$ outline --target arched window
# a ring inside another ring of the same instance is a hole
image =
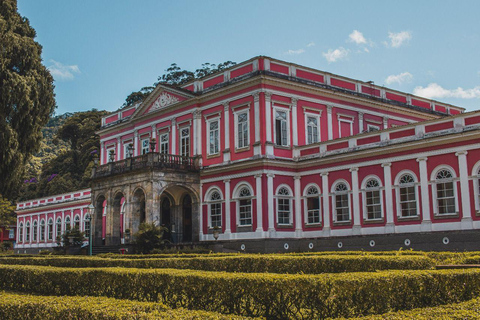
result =
[[[32,241],[35,242],[37,241],[38,237],[38,224],[37,220],[34,220],[33,224],[32,225]]]
[[[26,224],[25,231],[26,236],[25,238],[25,242],[30,242],[30,224],[29,220]]]
[[[415,181],[414,177],[410,174],[407,173],[402,175],[399,180],[398,194],[399,198],[398,203],[399,201],[400,212],[399,217],[412,217],[418,215],[417,206],[417,199]]]
[[[441,215],[446,214],[456,214],[455,194],[455,190],[454,183],[453,179],[454,177],[451,171],[447,169],[442,169],[437,172],[435,179],[436,193],[437,213]]]
[[[318,224],[321,222],[320,213],[320,197],[318,188],[315,186],[310,186],[306,191],[306,197],[305,202],[306,200],[306,206],[307,218],[306,220],[307,224]]]
[[[74,228],[78,229],[79,231],[80,229],[80,217],[81,216],[77,215],[74,218]]]
[[[373,178],[367,180],[365,184],[364,195],[366,218],[368,220],[374,220],[382,218],[382,212],[381,197],[380,184],[377,179]]]
[[[23,242],[24,239],[23,238],[24,233],[23,230],[24,226],[23,223],[20,223],[19,227],[18,236],[18,242]]]
[[[219,192],[215,190],[210,195],[210,196],[208,200],[209,202],[208,207],[209,205],[210,221],[210,227],[213,228],[217,227],[220,228],[222,227],[222,197]]]
[[[45,241],[45,232],[46,228],[45,221],[43,218],[40,223],[40,241]]]
[[[53,220],[51,217],[48,221],[47,232],[47,239],[50,241],[54,240],[53,239]]]
[[[333,198],[334,208],[334,222],[346,222],[350,221],[350,207],[349,194],[349,190],[346,184],[340,181],[335,187],[333,195],[334,199]]]
[[[91,226],[90,215],[88,214],[87,213],[84,217],[84,229],[85,237],[88,238],[89,238],[90,234],[90,224]]]
[[[62,221],[61,217],[58,217],[56,221],[56,237],[57,237],[61,236],[62,232]]]
[[[277,198],[277,221],[278,225],[291,225],[291,207],[292,209],[291,200],[291,195],[289,189],[285,187],[280,187],[277,191],[276,200]]]
[[[252,193],[248,187],[244,186],[239,190],[238,195],[238,203],[239,221],[239,225],[242,226],[247,226],[252,225]]]
[[[71,221],[70,216],[66,216],[68,217],[65,217],[65,226],[64,230],[67,231],[65,230],[70,230],[71,228]]]

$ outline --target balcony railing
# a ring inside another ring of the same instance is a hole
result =
[[[152,152],[150,153],[106,164],[93,169],[92,177],[95,178],[103,177],[135,171],[145,169],[151,169],[160,170],[169,169],[194,172],[199,171],[198,160],[195,158],[183,156]]]

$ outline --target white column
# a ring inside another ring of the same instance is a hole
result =
[[[134,143],[134,152],[133,156],[136,156],[140,154],[139,150],[138,149],[138,130],[135,130],[134,135],[134,139],[133,137]]]
[[[62,211],[62,226],[61,224],[62,235],[65,231],[65,211]]]
[[[385,208],[384,206],[386,221],[386,227],[385,232],[390,233],[394,232],[394,226],[393,203],[393,198],[392,193],[393,191],[392,186],[391,167],[391,163],[385,163],[381,165],[384,169],[384,177],[385,189],[384,187],[385,195]]]
[[[229,113],[230,115],[229,108],[229,103],[228,101],[223,104],[224,108],[224,121],[225,149],[223,152],[223,161],[225,162],[229,162],[230,160],[230,128]]]
[[[48,240],[48,217],[46,212],[44,215],[45,216],[44,221],[45,221],[44,238],[44,240],[45,244]]]
[[[172,118],[171,121],[171,154],[176,154],[176,139],[177,135],[176,124],[176,119]]]
[[[332,106],[328,105],[327,107],[327,111],[328,131],[328,140],[332,140],[333,138],[333,127],[332,110]]]
[[[196,109],[193,113],[193,129],[192,136],[191,140],[193,145],[193,155],[196,156],[199,154],[198,149],[198,144],[197,140],[198,134],[198,115],[199,111],[197,110]]]
[[[262,233],[263,235],[263,217],[262,196],[262,174],[257,174],[256,176],[255,174],[256,184],[256,201],[257,221],[257,227],[256,232],[258,233]]]
[[[117,153],[116,159],[117,161],[122,159],[121,146],[121,139],[119,136],[117,139],[117,149],[116,153]]]
[[[195,116],[195,120],[193,120],[197,123],[196,130],[196,142],[197,146],[196,151],[197,149],[197,155],[199,155],[199,164],[201,167],[202,163],[202,156],[201,158],[202,152],[202,129],[201,112],[200,110],[196,110],[198,111],[193,115]]]
[[[259,94],[258,92],[254,94],[253,93],[254,103],[254,117],[255,121],[254,125],[255,129],[255,136],[254,151],[254,155],[261,155],[261,146],[260,129],[261,125],[260,120],[260,109],[259,98]]]
[[[387,129],[388,127],[388,117],[383,117],[383,129]]]
[[[301,209],[301,176],[297,175],[298,176],[294,176],[294,189],[295,211],[295,233],[296,237],[301,237],[302,230]]]
[[[360,212],[359,193],[358,168],[352,168],[350,169],[352,181],[352,186],[353,208],[353,215],[354,221],[353,230],[353,234],[360,234],[361,232],[361,216]]]
[[[230,180],[224,180],[225,190],[225,230],[224,235],[225,233],[225,238],[228,239],[230,238],[231,230],[231,222],[230,201]]]
[[[292,132],[293,142],[293,146],[298,146],[298,129],[297,131],[298,125],[297,110],[297,106],[298,98],[293,98],[291,99],[292,107],[292,128],[293,128]]]
[[[104,160],[105,153],[105,149],[104,151],[105,147],[104,142],[101,142],[100,145],[100,163],[101,165],[106,163],[105,158]]]
[[[364,130],[364,113],[362,112],[358,112],[359,126],[359,133],[362,133]]]
[[[429,178],[428,180],[427,166],[426,162],[428,158],[424,157],[425,158],[418,158],[417,161],[419,163],[420,183],[421,196],[422,216],[422,231],[427,231],[431,230],[430,206],[429,197],[428,184]]]
[[[460,183],[460,191],[462,206],[462,229],[469,229],[473,228],[471,211],[470,198],[467,163],[467,151],[460,151],[455,154],[458,158],[459,167]]]
[[[330,234],[331,223],[330,219],[329,200],[329,189],[328,172],[323,172],[319,175],[322,177],[322,188],[323,210],[323,233],[325,236],[329,236]]]
[[[271,97],[271,93],[269,92],[265,92],[265,103],[266,125],[266,155],[272,157],[273,155],[273,150],[272,131],[272,114]]]
[[[274,235],[275,230],[274,225],[274,213],[273,208],[274,210],[273,191],[274,193],[273,186],[273,179],[275,175],[271,173],[267,173],[267,192],[268,214],[268,227],[269,235],[270,237]]]

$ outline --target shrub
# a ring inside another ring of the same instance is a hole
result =
[[[396,310],[433,306],[472,299],[480,294],[480,270],[453,270],[389,271],[370,273],[352,273],[313,275],[250,274],[167,269],[157,269],[153,270],[112,268],[96,269],[71,269],[31,266],[0,266],[0,286],[8,290],[20,290],[24,292],[43,294],[104,296],[126,299],[161,302],[171,307],[204,310],[246,316],[261,316],[278,319],[293,318],[303,318],[349,317],[363,315],[384,313]]]
[[[140,224],[138,232],[134,234],[136,248],[139,252],[144,253],[149,253],[154,249],[162,247],[164,244],[163,236],[166,229],[165,227],[155,225],[154,223],[147,223],[145,222]]]

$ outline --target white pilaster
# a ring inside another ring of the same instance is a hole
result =
[[[384,170],[384,177],[385,189],[384,187],[385,195],[385,206],[384,210],[385,210],[386,223],[385,232],[388,233],[393,233],[395,228],[394,225],[393,202],[393,198],[392,191],[393,193],[392,184],[391,167],[391,163],[383,163],[382,166]]]
[[[117,144],[116,159],[117,161],[122,159],[121,144],[121,139],[119,136],[117,139]]]
[[[322,187],[323,209],[323,233],[325,236],[329,236],[330,234],[331,223],[330,222],[329,197],[329,191],[328,172],[324,172],[319,175],[322,177]]]
[[[333,138],[333,125],[332,110],[332,106],[328,105],[327,108],[327,113],[328,131],[328,140],[332,140]]]
[[[292,107],[292,125],[293,129],[292,132],[293,144],[294,146],[298,146],[298,130],[295,129],[298,127],[297,108],[297,104],[298,100],[297,98],[293,98],[291,99]]]
[[[275,230],[274,225],[274,213],[273,208],[274,210],[273,191],[273,179],[275,175],[271,173],[267,173],[267,193],[268,213],[268,227],[269,235],[270,237],[274,235]]]
[[[193,124],[192,133],[191,142],[193,146],[193,154],[195,157],[198,153],[197,148],[197,137],[198,131],[197,126],[198,128],[198,122],[196,117],[197,111],[196,109],[193,113]]]
[[[194,114],[195,120],[193,120],[197,123],[196,128],[196,133],[195,140],[197,145],[196,149],[197,151],[197,155],[199,155],[199,165],[202,166],[202,156],[201,158],[202,152],[202,127],[201,112],[202,111],[198,110]]]
[[[266,125],[266,155],[272,157],[273,157],[273,150],[272,131],[272,114],[271,97],[271,93],[269,92],[265,92],[265,103]]]
[[[255,174],[256,184],[256,201],[257,221],[257,225],[256,232],[259,233],[263,234],[263,213],[262,200],[263,196],[262,191],[262,174],[257,174],[256,176]]]
[[[359,199],[359,191],[358,172],[359,168],[351,168],[350,170],[351,174],[352,186],[353,208],[353,217],[354,221],[353,228],[353,234],[360,234],[361,230],[361,217]]]
[[[429,182],[427,169],[427,165],[426,163],[428,158],[424,157],[425,158],[418,158],[417,161],[419,163],[420,183],[421,196],[422,216],[422,231],[430,231],[431,229],[430,205],[429,199],[428,182]]]
[[[204,217],[203,208],[203,183],[200,184],[199,197],[200,199],[198,204],[199,206],[198,210],[199,214],[199,237],[201,241],[204,240],[205,240],[205,236],[203,232],[203,215]]]
[[[140,154],[138,146],[138,130],[135,130],[134,133],[134,152],[133,156],[136,156]]]
[[[458,159],[460,179],[460,190],[462,206],[462,229],[469,229],[473,228],[471,211],[470,198],[469,183],[468,178],[467,155],[468,151],[460,151],[455,154]]]
[[[364,113],[362,112],[358,112],[359,126],[359,133],[362,133],[364,130]]]
[[[224,108],[224,120],[225,140],[225,149],[223,152],[223,161],[225,162],[229,162],[230,160],[230,134],[229,136],[230,131],[230,127],[229,116],[230,112],[229,111],[229,103],[228,101],[223,104]]]
[[[171,154],[176,154],[176,141],[177,133],[176,124],[176,120],[177,119],[173,118],[171,120]]]
[[[100,145],[100,164],[105,164],[107,162],[104,157],[105,155],[105,147],[104,142],[101,142]]]
[[[383,117],[383,129],[387,129],[388,127],[388,117]]]
[[[225,230],[224,234],[226,239],[230,239],[231,229],[231,222],[230,201],[230,180],[224,180],[225,190]]]
[[[260,129],[261,125],[260,120],[260,107],[259,98],[259,94],[258,92],[254,94],[253,93],[254,103],[254,118],[255,124],[254,122],[255,134],[254,155],[261,155],[261,148]]]
[[[294,189],[295,211],[295,233],[296,237],[301,237],[302,230],[301,209],[301,176],[297,175],[295,176],[294,177]]]

